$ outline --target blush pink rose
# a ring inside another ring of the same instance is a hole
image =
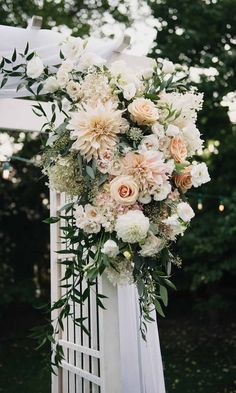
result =
[[[110,193],[113,199],[118,203],[124,205],[132,205],[137,201],[139,193],[139,188],[132,176],[119,176],[117,177],[111,181],[110,186]]]

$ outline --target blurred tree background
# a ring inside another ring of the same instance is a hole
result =
[[[62,32],[69,28],[74,35],[86,36],[91,33],[96,35],[113,37],[126,29],[141,39],[148,40],[147,25],[154,39],[148,55],[155,57],[164,57],[190,67],[192,81],[205,95],[204,107],[199,116],[199,128],[207,142],[201,158],[209,164],[212,181],[200,189],[201,193],[195,190],[188,193],[197,214],[187,235],[177,243],[179,253],[183,260],[183,268],[175,272],[178,291],[172,295],[166,320],[160,321],[160,331],[168,392],[236,393],[235,368],[232,364],[232,357],[235,352],[235,322],[233,314],[235,296],[236,254],[236,172],[235,167],[236,145],[236,118],[233,108],[236,112],[236,46],[236,0],[160,0],[156,1],[80,0],[20,0],[16,1],[0,0],[0,24],[25,27],[30,17],[35,14],[43,16],[43,28],[56,28]],[[10,339],[16,336],[12,321],[17,319],[19,331],[18,338],[22,338],[23,333],[41,317],[31,309],[38,300],[45,301],[49,295],[49,229],[40,221],[48,215],[48,190],[38,168],[19,161],[11,161],[12,168],[8,179],[3,179],[0,184],[0,235],[1,239],[0,250],[1,263],[0,268],[0,314],[6,322],[3,326],[3,338]],[[7,385],[9,376],[4,368],[0,391],[14,392],[29,393],[34,385],[34,393],[49,392],[48,381],[45,373],[41,386],[35,384],[35,370],[33,365],[29,372],[35,385],[25,384],[17,378],[11,388]],[[41,141],[38,137],[11,132],[10,137],[18,147],[18,156],[29,159],[39,153]],[[6,353],[10,363],[15,353],[12,345],[3,344],[3,357]],[[30,362],[32,345],[24,341],[25,358]],[[20,364],[13,362],[15,368]],[[4,176],[4,165],[1,172]]]

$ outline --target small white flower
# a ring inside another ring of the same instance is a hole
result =
[[[122,88],[123,90],[123,95],[126,100],[130,100],[135,96],[136,92],[136,87],[134,83],[130,83],[126,85]]]
[[[141,71],[140,75],[146,80],[150,79],[152,76],[154,72],[154,67],[150,67],[148,68],[147,68]]]
[[[186,229],[184,225],[180,224],[182,223],[180,222],[177,214],[172,214],[174,215],[170,216],[162,221],[163,223],[170,227],[171,231],[170,238],[170,240],[175,240],[176,236],[179,235],[183,235],[183,234],[185,230]]]
[[[174,66],[173,62],[166,60],[163,61],[162,72],[165,74],[171,74],[175,72],[175,64]]]
[[[153,124],[151,128],[153,133],[157,135],[159,139],[160,138],[163,138],[165,135],[164,130],[164,126],[157,122]]]
[[[140,203],[146,204],[150,203],[152,199],[151,196],[148,192],[141,192],[139,195],[139,199],[138,199]]]
[[[113,258],[117,256],[119,253],[119,248],[116,242],[110,239],[104,243],[104,244],[101,250],[101,252],[109,257]]]
[[[139,242],[145,239],[147,235],[149,228],[150,224],[148,218],[144,216],[143,212],[139,210],[132,210],[134,211],[129,211],[125,214],[118,216],[115,228],[118,238],[121,238],[124,242],[133,243]]]
[[[59,69],[64,71],[68,72],[68,73],[72,71],[74,67],[74,62],[70,59],[65,59],[67,60],[63,61]]]
[[[167,198],[168,195],[171,191],[171,187],[170,183],[166,182],[164,184],[157,188],[153,190],[153,197],[155,201],[161,201]]]
[[[151,134],[153,135],[148,135],[143,138],[141,144],[139,146],[139,151],[141,152],[149,150],[158,150],[159,146],[159,140],[157,135]]]
[[[65,88],[67,84],[69,81],[69,76],[68,72],[62,69],[59,69],[56,75],[57,77],[57,81],[59,85],[61,88]]]
[[[79,71],[84,71],[89,68],[93,66],[101,66],[105,64],[106,62],[106,60],[96,54],[92,52],[89,52],[87,51],[81,56],[77,67]]]
[[[155,255],[162,250],[165,244],[165,242],[163,239],[159,238],[156,236],[150,231],[146,239],[145,240],[144,244],[141,245],[141,248],[140,255],[144,257],[149,256],[153,256]]]
[[[53,93],[59,89],[59,85],[57,79],[53,76],[48,77],[45,81],[44,84],[43,92],[47,94],[48,93]]]
[[[27,68],[26,70],[27,76],[33,79],[37,79],[43,72],[44,70],[44,66],[42,61],[38,56],[34,56],[27,64]]]
[[[72,99],[76,99],[80,98],[81,94],[81,87],[79,83],[72,80],[67,84],[66,88],[67,92]]]
[[[169,124],[166,131],[166,135],[170,137],[174,137],[180,133],[180,131],[179,127],[178,127],[174,125],[170,124],[170,126]]]
[[[211,179],[209,175],[207,165],[204,163],[199,163],[201,164],[193,165],[191,172],[192,179],[192,183],[194,187],[198,187],[210,181]]]
[[[180,218],[185,222],[189,222],[195,215],[195,214],[193,210],[189,204],[185,202],[182,202],[177,205],[177,213]]]

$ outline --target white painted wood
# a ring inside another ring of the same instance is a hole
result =
[[[39,117],[33,113],[32,109],[32,105],[37,105],[37,102],[32,100],[5,98],[7,99],[0,99],[0,129],[10,130],[25,131],[23,132],[35,131],[40,132],[42,127],[45,122],[45,117]],[[42,103],[43,108],[51,119],[51,103]],[[56,126],[62,123],[64,119],[64,114],[57,112]]]

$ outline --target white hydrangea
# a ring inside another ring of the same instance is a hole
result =
[[[189,123],[183,128],[182,133],[187,146],[189,156],[193,155],[196,151],[202,148],[203,140],[199,137],[201,136],[199,131],[194,123]]]
[[[80,58],[77,68],[78,68],[78,70],[83,72],[91,67],[96,66],[101,66],[105,64],[106,63],[106,59],[103,58],[96,54],[92,52],[87,51],[85,52],[84,52]]]
[[[129,211],[125,214],[118,216],[115,227],[117,234],[118,238],[121,238],[124,242],[133,243],[140,242],[146,238],[149,228],[150,224],[148,218],[144,216],[143,212],[139,210],[133,210]]]
[[[207,166],[205,163],[201,163],[199,164],[193,165],[191,172],[192,179],[192,183],[194,187],[198,187],[210,181],[211,179],[209,175]]]
[[[109,257],[113,258],[117,256],[119,253],[119,248],[116,242],[110,239],[104,243],[104,244],[101,250],[101,252]]]
[[[180,218],[185,222],[189,222],[195,215],[194,211],[193,210],[189,204],[185,202],[182,202],[177,205],[177,213],[179,217]]]

